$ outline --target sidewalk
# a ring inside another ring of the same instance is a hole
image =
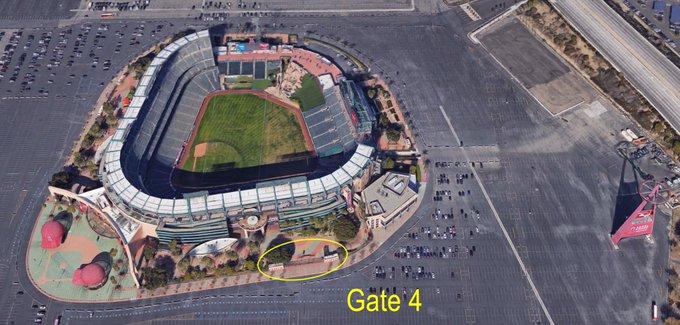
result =
[[[264,281],[272,281],[260,273],[250,272],[233,276],[229,276],[220,278],[208,278],[203,280],[178,284],[174,284],[152,291],[141,289],[138,298],[149,298],[189,292],[193,292],[212,289],[263,282]],[[373,234],[373,240],[362,248],[350,254],[346,262],[342,268],[346,268],[362,261],[378,250],[388,239],[397,234],[396,233],[415,213],[419,208],[427,183],[420,183],[419,194],[420,198],[407,214],[401,217],[397,218],[385,228],[374,229]],[[338,262],[331,263],[315,263],[295,266],[287,269],[280,273],[273,274],[274,276],[281,277],[285,275],[292,278],[297,277],[311,276],[325,272],[337,266]]]

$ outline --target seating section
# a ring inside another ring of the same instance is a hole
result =
[[[219,90],[219,84],[216,66],[202,71],[191,80],[183,91],[182,97],[175,110],[174,115],[168,126],[167,131],[163,136],[155,157],[161,163],[170,165],[174,164],[184,144],[189,137],[192,130],[203,99],[210,93]]]
[[[330,106],[322,108],[327,112],[319,116],[328,129],[333,129],[335,134],[329,142],[336,146],[355,149],[351,158],[333,172],[319,178],[292,178],[247,189],[242,189],[221,193],[195,193],[191,195],[175,191],[172,187],[170,177],[175,164],[188,138],[205,95],[219,88],[219,73],[214,61],[208,31],[201,31],[178,39],[164,48],[151,63],[140,80],[132,100],[109,143],[102,161],[104,165],[102,178],[107,195],[113,204],[133,218],[156,224],[161,223],[158,233],[164,242],[177,238],[198,243],[206,240],[228,236],[229,231],[226,222],[198,224],[214,215],[220,216],[233,210],[240,211],[280,203],[286,218],[307,221],[310,217],[330,213],[327,211],[344,208],[344,202],[339,195],[343,187],[349,185],[369,168],[374,148],[350,140],[344,129],[349,117],[338,114],[337,101],[328,100]],[[292,204],[300,208],[285,209]],[[225,221],[221,216],[215,219]]]
[[[137,125],[133,125],[123,150],[123,171],[133,185],[151,194],[173,195],[168,180],[174,164],[182,149],[183,144],[188,138],[203,98],[209,93],[219,89],[218,75],[209,38],[203,37],[185,45],[171,55],[162,67],[141,110]]]
[[[163,224],[156,230],[160,243],[165,245],[169,244],[172,240],[176,240],[184,244],[197,244],[216,239],[229,237],[228,223],[223,219],[218,220],[213,220],[205,222],[186,224]]]
[[[356,132],[354,129],[348,112],[341,97],[339,87],[336,86],[324,91],[325,103],[302,113],[308,128],[317,153],[321,157],[326,157],[343,152],[348,152],[352,150],[356,147]]]

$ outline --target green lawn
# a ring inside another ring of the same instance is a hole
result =
[[[315,107],[321,105],[325,103],[325,99],[321,90],[315,79],[312,75],[308,74],[302,77],[301,87],[293,94],[292,98],[296,99],[300,102],[300,106],[302,111],[306,111]]]
[[[260,80],[257,80],[252,83],[252,88],[255,89],[259,90],[263,90],[272,85],[272,82],[268,79],[264,79]]]
[[[215,97],[208,103],[208,107],[199,126],[196,138],[191,145],[190,155],[182,169],[191,171],[206,172],[229,168],[241,168],[273,163],[281,161],[283,155],[302,153],[306,151],[304,139],[301,128],[294,116],[283,108],[254,95],[227,95]],[[202,143],[208,143],[208,149],[205,156],[196,159],[196,165],[194,169],[194,146]]]

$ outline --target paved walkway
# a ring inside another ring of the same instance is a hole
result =
[[[188,292],[205,290],[217,288],[256,283],[271,280],[259,273],[250,272],[237,275],[220,278],[210,278],[199,281],[179,284],[174,284],[154,291],[142,290],[139,297],[144,298],[156,297]],[[353,252],[348,258],[347,262],[343,265],[343,269],[362,261],[370,256],[380,248],[383,243],[393,236],[397,235],[396,231],[408,221],[418,209],[419,205],[422,200],[418,200],[404,216],[397,218],[385,228],[378,229],[374,229],[372,241],[357,251]],[[335,267],[340,261],[330,263],[316,263],[301,265],[292,270],[288,269],[285,274],[272,274],[279,277],[283,275],[288,278],[310,276],[322,273]],[[422,196],[426,187],[426,183],[421,183],[419,194]]]

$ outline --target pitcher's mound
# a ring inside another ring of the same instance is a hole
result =
[[[203,143],[201,143],[195,146],[194,151],[194,156],[195,158],[199,158],[204,157],[207,151],[208,145],[207,141]]]

